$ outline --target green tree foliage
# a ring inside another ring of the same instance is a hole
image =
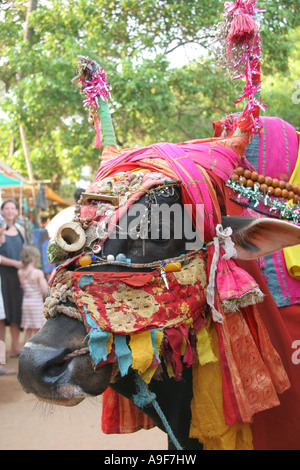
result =
[[[34,177],[38,179],[52,179],[53,187],[57,190],[66,174],[72,181],[78,180],[83,165],[89,165],[92,176],[98,167],[100,151],[93,148],[94,130],[88,123],[87,112],[82,105],[82,96],[70,80],[76,75],[76,55],[86,55],[96,60],[106,71],[112,87],[112,99],[110,106],[118,143],[122,147],[143,145],[162,140],[177,141],[210,136],[212,132],[212,121],[234,111],[235,89],[226,74],[216,66],[215,59],[209,51],[215,35],[214,25],[222,18],[223,0],[71,0],[35,0],[33,10],[30,15],[30,30],[25,41],[24,36],[28,1],[15,0],[0,3],[0,78],[1,106],[7,117],[0,119],[1,140],[0,145],[1,159],[28,175],[19,133],[19,124],[24,124]],[[286,102],[291,96],[285,98],[286,89],[279,88],[283,79],[290,83],[290,90],[297,71],[293,61],[299,64],[299,51],[296,47],[296,27],[299,22],[299,10],[292,1],[266,0],[258,3],[267,10],[263,18],[262,36],[264,57],[263,70],[268,92],[262,102],[272,102],[270,109],[296,125],[294,116]],[[202,54],[188,63],[182,64],[179,52],[183,46],[196,45]],[[173,58],[172,67],[169,59],[172,53]],[[178,55],[178,64],[174,59]]]
[[[266,114],[270,116],[278,116],[282,117],[293,125],[300,132],[300,29],[298,26],[290,35],[293,44],[288,61],[288,67],[285,73],[277,71],[275,73],[267,75],[264,80],[264,87],[263,92],[264,98],[264,102],[269,104],[266,110]]]

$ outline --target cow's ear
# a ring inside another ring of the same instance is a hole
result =
[[[300,244],[300,228],[288,222],[275,219],[259,218],[232,216],[222,216],[222,224],[223,228],[231,227],[233,231],[231,238],[235,244],[236,251],[239,259],[255,259],[277,251],[286,247]]]

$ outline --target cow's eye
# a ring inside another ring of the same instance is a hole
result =
[[[151,227],[151,240],[161,242],[165,242],[171,239],[171,228],[169,224],[166,224],[162,223],[158,225],[157,226]]]

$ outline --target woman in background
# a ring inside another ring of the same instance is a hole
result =
[[[27,342],[44,324],[46,320],[43,313],[43,305],[48,286],[46,279],[42,270],[38,268],[41,256],[39,250],[34,246],[25,246],[21,254],[21,259],[23,266],[18,272],[20,283],[23,291],[22,318],[21,326],[25,331],[25,342]]]
[[[5,342],[5,326],[9,324],[11,335],[11,357],[19,356],[20,352],[19,339],[22,310],[22,291],[18,276],[18,271],[22,266],[20,259],[21,252],[23,248],[25,237],[24,228],[15,222],[18,212],[18,207],[16,201],[12,199],[8,199],[1,205],[1,215],[3,216],[4,222],[0,229],[0,273],[1,291],[2,295],[5,319],[0,319],[0,340]]]

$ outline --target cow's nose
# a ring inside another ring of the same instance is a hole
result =
[[[66,348],[56,349],[29,341],[23,348],[20,355],[19,360],[18,379],[26,393],[33,393],[42,397],[47,396],[48,398],[50,390],[54,390],[57,383],[66,371],[68,364],[63,359],[69,352]]]

